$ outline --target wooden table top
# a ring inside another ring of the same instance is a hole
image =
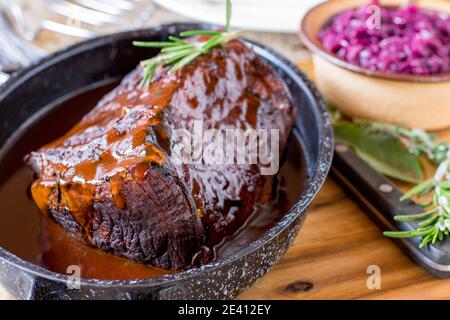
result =
[[[450,299],[450,280],[435,279],[401,252],[393,242],[382,235],[380,230],[352,200],[340,189],[332,179],[329,178],[312,205],[305,223],[294,243],[279,263],[255,285],[238,298],[243,299],[425,299]],[[295,35],[271,35],[253,33],[250,37],[266,43],[295,61],[309,56],[306,50],[300,47]],[[379,266],[381,271],[381,289],[368,289],[367,284],[368,277],[367,268],[373,265]],[[55,49],[65,45],[64,41],[45,31],[39,39],[40,43],[49,42],[48,47]],[[160,20],[165,22],[181,19],[161,10],[158,17],[152,24],[157,24]],[[13,299],[10,295],[0,288],[0,299]],[[301,65],[309,70],[308,63]],[[450,138],[450,131],[447,135]]]
[[[258,283],[239,297],[243,299],[446,299],[450,298],[450,280],[435,279],[406,256],[393,242],[382,235],[380,230],[352,200],[338,187],[332,179],[328,178],[327,182],[313,203],[304,225],[294,243],[280,262]],[[367,284],[368,277],[367,268],[372,265],[379,266],[381,271],[381,289],[368,289]]]
[[[409,258],[389,239],[383,236],[382,232],[372,220],[337,185],[330,176],[311,207],[305,223],[295,241],[282,260],[258,283],[239,297],[243,299],[450,299],[450,280],[434,278]],[[369,289],[367,285],[368,278],[373,274],[367,271],[369,266],[379,266],[381,273],[381,289]],[[311,77],[313,67],[311,61],[304,60],[298,63],[299,67]],[[450,140],[450,129],[437,133],[440,139]],[[430,167],[424,171],[429,174]]]

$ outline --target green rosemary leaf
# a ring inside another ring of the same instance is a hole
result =
[[[221,35],[216,35],[212,37],[203,45],[201,49],[203,53],[205,53],[209,51],[212,48],[220,44],[222,40],[222,35],[220,34]]]
[[[431,231],[428,235],[423,238],[421,243],[419,244],[419,248],[422,248],[430,242],[433,235],[433,234]]]
[[[435,227],[433,226],[429,226],[427,227],[420,227],[416,230],[419,231],[429,231]]]
[[[133,45],[137,47],[143,47],[158,48],[162,48],[167,47],[179,45],[177,43],[171,42],[151,42],[137,41],[133,41]]]
[[[411,215],[397,215],[393,218],[397,221],[406,222],[421,220],[425,219],[429,217],[434,213],[436,212],[436,210],[432,210],[421,214]]]
[[[419,192],[416,196],[417,198],[421,198],[427,196],[433,191],[434,185],[435,184],[432,184],[430,185]]]
[[[184,49],[184,50],[166,53],[165,54],[160,56],[164,65],[168,65],[172,64],[176,62],[190,52],[190,49]]]
[[[422,202],[424,203],[418,202],[416,204],[424,208],[430,207],[433,203],[432,201],[427,201],[429,202]]]
[[[422,236],[426,235],[431,231],[427,230],[423,230],[421,231],[416,230],[414,231],[387,231],[383,233],[385,236],[393,238],[409,238]]]
[[[432,205],[437,206],[438,204],[438,197],[436,193],[434,193],[432,199]]]
[[[430,231],[430,230],[416,230],[411,233],[411,237],[418,237],[427,235]],[[434,229],[430,229],[432,230]]]
[[[231,22],[232,11],[231,0],[227,0],[226,3],[226,21],[225,28],[226,32],[229,32],[230,30],[230,20]]]
[[[383,232],[383,235],[387,237],[394,238],[407,238],[411,237],[411,231],[387,231]]]
[[[420,183],[413,188],[411,189],[400,198],[400,201],[404,201],[419,193],[430,186],[433,185],[434,181],[433,179],[429,179]]]
[[[183,38],[195,36],[204,35],[210,35],[212,36],[217,35],[221,35],[222,33],[218,31],[210,30],[187,30],[189,31],[184,31],[179,34],[179,36]]]
[[[169,71],[169,72],[173,72],[175,71],[181,67],[191,62],[203,53],[199,51],[197,52],[195,52],[187,56],[186,56],[173,65]]]
[[[424,228],[432,225],[438,220],[439,216],[437,215],[436,215],[432,217],[427,220],[423,221],[424,222],[419,223],[419,227],[420,227]]]
[[[141,82],[141,86],[145,85],[146,82],[150,80],[149,79],[153,78],[153,77],[155,73],[157,68],[157,64],[153,63],[151,63],[145,67],[144,76],[142,81]]]
[[[171,41],[176,42],[180,44],[188,44],[188,43],[181,39],[177,37],[173,36],[169,36],[168,39]]]
[[[432,240],[432,241],[433,246],[436,242],[438,235],[440,232],[436,229],[435,228],[434,234]]]
[[[192,48],[196,45],[192,44],[182,44],[175,46],[171,46],[163,48],[161,51],[161,53],[177,51],[185,50],[186,49]]]

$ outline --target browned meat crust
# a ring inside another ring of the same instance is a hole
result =
[[[240,41],[232,41],[223,48],[219,48],[203,56],[174,74],[169,74],[162,68],[158,71],[153,84],[148,88],[139,87],[142,72],[139,68],[127,76],[119,86],[101,100],[95,108],[64,136],[26,157],[26,161],[35,171],[38,178],[32,185],[32,194],[41,211],[49,215],[68,230],[87,242],[108,252],[167,269],[182,269],[211,259],[211,248],[243,224],[259,204],[267,202],[272,194],[272,176],[261,176],[258,165],[235,165],[181,164],[173,151],[178,142],[173,135],[173,128],[192,129],[194,120],[202,121],[203,129],[252,128],[280,129],[281,147],[285,144],[293,123],[294,110],[285,86],[273,70]]]

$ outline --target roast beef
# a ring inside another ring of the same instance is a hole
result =
[[[94,109],[64,136],[28,155],[25,160],[36,173],[36,179],[32,185],[32,195],[41,212],[48,215],[67,230],[87,243],[110,253],[146,263],[153,266],[175,270],[184,269],[212,258],[212,247],[240,227],[258,206],[269,201],[273,191],[273,176],[262,175],[257,164],[192,164],[180,162],[175,149],[179,142],[173,133],[175,128],[193,129],[194,121],[201,121],[204,129],[279,129],[281,148],[285,144],[293,124],[294,112],[290,96],[284,84],[274,70],[241,41],[235,40],[202,56],[175,73],[170,73],[164,68],[159,68],[150,86],[141,86],[142,68],[138,68],[125,77],[121,84],[101,100]]]

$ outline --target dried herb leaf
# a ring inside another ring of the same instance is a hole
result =
[[[418,157],[410,153],[405,146],[394,137],[381,133],[369,131],[360,126],[352,124],[345,123],[343,124],[335,124],[334,127],[335,138],[336,142],[345,144],[354,149],[357,154],[377,171],[386,176],[410,183],[417,183],[421,181],[423,177],[423,172]]]

